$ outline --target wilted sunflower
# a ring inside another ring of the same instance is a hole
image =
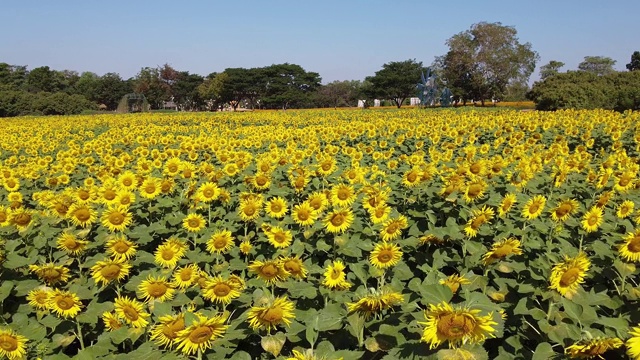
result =
[[[138,288],[138,297],[146,301],[151,301],[164,302],[172,299],[175,295],[175,290],[170,282],[168,282],[166,278],[162,277],[163,276],[156,277],[149,275],[146,279],[139,284]]]
[[[482,259],[485,266],[505,258],[510,255],[522,255],[521,242],[514,238],[507,238],[494,243],[489,251],[483,255]]]
[[[248,318],[249,324],[253,330],[264,329],[270,333],[271,329],[275,330],[278,326],[283,324],[287,326],[291,323],[291,319],[295,317],[294,312],[295,304],[286,297],[278,297],[261,306],[252,306],[248,312]]]
[[[136,328],[145,328],[148,324],[147,318],[151,315],[144,311],[143,304],[135,300],[125,296],[125,297],[118,296],[115,300],[115,311],[118,318],[124,320],[128,324]]]
[[[444,279],[440,279],[439,283],[446,286],[455,294],[459,289],[461,285],[466,285],[471,284],[471,281],[470,281],[466,278],[457,274],[453,274]]]
[[[345,267],[341,260],[336,260],[327,266],[327,268],[324,273],[324,279],[322,284],[327,287],[331,289],[345,290],[350,288],[353,285],[346,280]]]
[[[38,265],[29,265],[29,270],[37,275],[39,279],[43,281],[48,285],[55,285],[59,283],[66,282],[69,278],[69,269],[61,265],[56,265],[52,263],[48,263],[42,266]]]
[[[207,244],[207,249],[210,253],[214,254],[215,253],[219,254],[224,253],[230,250],[234,245],[234,238],[229,230],[216,230],[208,241]]]
[[[202,230],[206,225],[206,221],[202,215],[195,213],[189,213],[183,220],[182,224],[184,229],[190,232],[196,233]]]
[[[354,215],[352,211],[348,209],[337,209],[328,213],[324,219],[325,228],[328,232],[333,233],[344,233],[351,225],[354,219]]]
[[[407,219],[404,215],[400,215],[396,218],[392,218],[384,222],[382,229],[380,231],[380,235],[383,241],[391,241],[397,239],[402,233],[403,229],[407,228],[408,224]]]
[[[456,308],[445,302],[436,305],[430,304],[429,309],[425,311],[426,322],[417,322],[425,326],[421,339],[425,343],[430,343],[430,349],[434,349],[444,342],[448,342],[450,348],[458,347],[461,344],[470,344],[481,343],[488,337],[495,337],[496,328],[494,326],[498,324],[493,320],[493,313],[484,316],[480,316],[481,310],[465,308]]]
[[[596,338],[594,339],[578,341],[572,345],[565,348],[565,354],[574,359],[589,359],[597,357],[603,359],[602,355],[604,355],[607,351],[619,348],[624,344],[622,340],[618,338]]]
[[[640,262],[640,230],[637,230],[633,233],[628,233],[624,238],[624,243],[620,244],[618,248],[619,253],[621,257],[628,261]]]
[[[369,260],[373,266],[381,269],[385,269],[394,266],[399,263],[402,257],[402,253],[401,248],[397,245],[393,243],[389,243],[383,241],[383,242],[376,244],[373,250],[370,255]]]
[[[77,295],[69,291],[67,291],[56,289],[51,292],[48,297],[47,302],[48,308],[59,316],[66,318],[73,318],[77,316],[81,309],[82,305]]]
[[[276,282],[285,280],[290,274],[286,271],[280,262],[276,260],[268,260],[264,262],[258,260],[254,260],[248,267],[249,271],[256,273],[258,277],[265,281],[268,284],[275,284]]]
[[[561,295],[569,299],[571,299],[577,292],[580,286],[584,281],[585,276],[590,267],[591,263],[584,252],[580,252],[577,256],[573,258],[566,256],[563,261],[555,265],[551,272],[550,281],[551,284],[549,288],[557,290]]]
[[[174,341],[177,345],[177,350],[181,350],[185,354],[190,355],[199,351],[203,352],[212,347],[214,340],[222,336],[228,327],[228,325],[224,325],[226,319],[223,315],[219,315],[209,318],[200,314],[196,313],[197,319],[189,326],[183,330],[178,331],[177,337]]]
[[[291,245],[292,241],[292,235],[291,231],[283,229],[279,227],[275,226],[268,231],[266,233],[269,243],[277,249],[281,248],[285,248]]]
[[[617,209],[616,213],[617,217],[623,219],[627,217],[633,213],[634,207],[635,206],[633,201],[629,200],[626,200],[621,203]]]
[[[154,262],[164,268],[174,268],[179,260],[183,257],[187,249],[187,248],[183,241],[175,238],[170,238],[158,246],[154,254]]]
[[[49,295],[53,292],[51,288],[45,287],[40,287],[33,290],[29,291],[26,298],[29,302],[29,305],[33,306],[37,310],[49,310],[48,298],[49,300]]]
[[[404,303],[404,296],[400,293],[386,289],[380,290],[380,291],[372,289],[369,294],[360,298],[356,303],[346,303],[349,313],[357,312],[363,315],[367,321],[371,316],[380,314],[383,311]]]
[[[238,298],[241,294],[241,287],[238,287],[236,283],[224,279],[219,275],[210,278],[206,280],[204,288],[202,290],[202,295],[215,303],[219,303],[225,305],[230,303],[234,299]]]
[[[568,200],[563,200],[559,202],[557,206],[551,211],[552,219],[555,221],[566,221],[568,218],[570,216],[578,210],[580,204],[576,200],[572,199],[566,199]]]
[[[150,340],[154,341],[159,346],[164,346],[170,348],[174,346],[179,332],[185,329],[185,315],[181,313],[176,315],[165,315],[158,318],[159,322],[153,326],[150,332]]]
[[[546,198],[541,195],[537,195],[532,198],[528,200],[524,207],[522,211],[522,216],[529,220],[532,220],[538,217],[542,212],[546,203]]]
[[[13,330],[9,329],[4,329],[0,328],[0,357],[6,357],[10,360],[20,360],[25,358],[26,354],[26,344],[28,340],[27,338],[14,332]]]
[[[318,214],[315,210],[309,203],[310,202],[304,201],[306,202],[294,206],[292,212],[291,216],[296,223],[302,226],[309,226],[313,225],[318,216]]]
[[[281,197],[275,197],[266,202],[265,206],[265,210],[268,216],[273,217],[271,218],[279,219],[285,216],[288,211],[287,204],[286,200]]]
[[[106,251],[109,255],[115,259],[119,259],[128,260],[132,258],[135,254],[137,250],[137,245],[125,237],[126,236],[115,236],[109,240],[106,244],[107,249]]]
[[[57,248],[64,251],[70,255],[76,256],[82,253],[86,248],[88,241],[79,239],[74,235],[70,233],[65,231],[56,239]]]
[[[68,209],[67,216],[71,221],[74,225],[83,227],[91,226],[97,219],[97,211],[90,206],[86,204],[74,204]]]
[[[104,286],[113,281],[119,282],[129,275],[129,271],[132,266],[123,259],[104,259],[106,260],[99,261],[91,268],[92,276],[96,283],[100,283]]]
[[[292,256],[279,259],[280,263],[281,263],[283,268],[293,277],[298,279],[302,279],[306,278],[307,274],[307,270],[304,265],[301,259],[295,256]]]
[[[101,217],[101,222],[103,226],[107,228],[112,232],[120,231],[124,231],[132,222],[132,216],[127,207],[123,206],[113,206],[115,207],[110,207],[104,211]]]
[[[104,323],[107,330],[109,331],[113,331],[118,329],[122,327],[124,324],[121,319],[120,319],[112,312],[104,312],[102,316],[102,319]]]
[[[603,220],[603,209],[596,206],[593,206],[584,216],[582,222],[582,226],[584,230],[588,233],[592,232],[597,231]]]
[[[464,229],[467,236],[471,237],[475,237],[478,233],[479,230],[482,225],[489,222],[493,219],[494,215],[494,210],[486,205],[481,209],[476,209],[472,210],[472,215]]]

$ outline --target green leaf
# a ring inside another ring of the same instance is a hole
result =
[[[0,303],[4,301],[5,299],[9,297],[14,286],[14,282],[6,280],[8,281],[3,281],[2,285],[0,285]]]
[[[231,356],[230,360],[252,360],[251,356],[249,353],[242,351],[236,351],[238,352],[234,352],[232,358]]]
[[[336,330],[341,329],[343,325],[343,321],[346,311],[341,305],[337,304],[329,304],[319,312],[318,326],[317,331],[323,331]]]
[[[547,360],[553,358],[556,354],[554,350],[553,349],[551,344],[544,342],[546,343],[541,343],[537,346],[533,355],[532,360]]]
[[[567,299],[563,297],[561,300],[561,303],[564,309],[564,312],[577,323],[581,322],[582,310],[582,306],[579,305],[574,303]]]
[[[450,288],[444,285],[438,284],[426,285],[422,284],[424,285],[420,288],[420,293],[422,296],[422,302],[425,304],[431,304],[435,305],[444,302],[449,302],[453,296],[453,294]]]

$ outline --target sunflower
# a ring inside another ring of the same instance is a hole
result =
[[[120,319],[112,312],[104,312],[102,316],[102,319],[104,323],[106,328],[108,331],[112,331],[116,330],[120,328],[124,325],[121,319]]]
[[[330,289],[347,290],[353,285],[346,280],[346,273],[344,272],[345,268],[344,264],[340,260],[336,260],[327,266],[327,268],[324,273],[324,279],[322,284]]]
[[[115,300],[115,312],[118,318],[124,320],[128,324],[136,328],[143,328],[147,326],[149,322],[145,319],[151,315],[144,311],[143,304],[139,302],[134,299],[127,297],[118,296]]]
[[[291,245],[292,241],[292,235],[291,231],[287,230],[281,228],[276,226],[277,227],[273,227],[268,231],[266,233],[269,243],[277,249],[281,248],[285,248]]]
[[[640,262],[640,230],[637,230],[633,233],[628,233],[624,238],[625,242],[618,246],[618,250],[621,257],[628,261]]]
[[[568,200],[563,200],[559,202],[557,206],[551,211],[552,219],[555,221],[565,221],[574,213],[579,209],[579,204],[576,200],[572,199],[566,199]]]
[[[99,261],[91,268],[92,276],[96,283],[100,283],[104,286],[113,281],[119,282],[129,275],[129,272],[132,266],[123,259],[104,259],[106,260]]]
[[[403,254],[400,247],[395,244],[386,242],[382,242],[375,245],[374,249],[371,253],[369,259],[372,265],[376,267],[381,269],[385,269],[396,265],[401,259]]]
[[[466,278],[457,274],[453,274],[444,279],[440,279],[439,283],[446,286],[455,294],[459,289],[461,285],[467,285],[472,283]]]
[[[69,278],[69,269],[61,265],[56,265],[52,263],[48,263],[42,266],[38,265],[29,265],[29,270],[37,275],[39,279],[43,281],[50,286],[66,282]]]
[[[170,238],[158,246],[154,254],[154,262],[164,268],[174,268],[179,260],[183,257],[187,249],[186,245],[180,240],[174,238]]]
[[[584,216],[582,222],[582,226],[584,230],[588,233],[592,232],[597,231],[603,220],[603,209],[596,206],[593,206]]]
[[[119,175],[117,181],[119,185],[123,188],[127,190],[134,190],[137,185],[138,184],[136,176],[132,171],[125,171]]]
[[[329,202],[326,196],[323,192],[319,191],[313,193],[309,196],[307,200],[310,206],[317,212],[321,212],[328,206]]]
[[[185,289],[191,286],[194,282],[198,275],[200,271],[197,265],[193,264],[192,264],[176,269],[173,275],[173,286],[179,289]]]
[[[107,228],[112,232],[120,231],[124,231],[132,222],[132,216],[129,212],[127,207],[123,206],[113,206],[115,207],[110,207],[104,211],[101,217],[101,222],[103,226]]]
[[[625,192],[633,188],[634,184],[634,180],[637,172],[631,171],[626,171],[617,176],[614,177],[614,189],[619,192]]]
[[[238,213],[243,221],[247,222],[252,221],[259,217],[262,204],[256,199],[250,198],[246,200],[241,200],[239,206]]]
[[[33,213],[31,210],[20,208],[9,212],[9,220],[10,224],[14,225],[20,232],[26,230],[33,221]]]
[[[480,180],[476,180],[469,183],[466,188],[464,194],[464,198],[467,203],[474,202],[482,198],[485,194],[486,185],[484,181]]]
[[[200,186],[196,192],[196,197],[201,201],[205,203],[209,203],[217,199],[220,194],[220,190],[216,183],[210,182],[205,182]]]
[[[369,209],[370,220],[374,224],[379,224],[384,223],[388,219],[391,212],[391,208],[386,204],[382,203],[373,208]]]
[[[177,332],[177,337],[174,341],[177,345],[177,349],[182,351],[185,355],[190,355],[199,351],[202,352],[212,347],[212,342],[216,339],[222,336],[228,327],[228,325],[224,325],[226,319],[223,315],[219,315],[209,318],[196,313],[197,318],[191,325],[184,329]]]
[[[143,181],[138,190],[141,196],[146,199],[153,199],[159,195],[162,191],[161,186],[161,180],[152,177],[148,177]]]
[[[496,328],[494,326],[498,324],[493,320],[493,313],[484,316],[480,316],[481,310],[465,308],[456,308],[445,302],[436,305],[430,304],[429,309],[425,311],[426,322],[417,322],[425,326],[421,339],[421,341],[430,344],[430,349],[434,349],[444,342],[448,342],[451,349],[457,347],[461,344],[470,344],[481,343],[488,337],[495,337]]]
[[[51,293],[53,292],[51,288],[45,287],[40,287],[33,290],[29,291],[26,298],[29,302],[29,304],[37,310],[48,310],[49,308],[48,300]]]
[[[265,211],[267,214],[269,216],[276,219],[279,219],[285,216],[288,211],[287,204],[286,200],[281,197],[274,197],[268,201],[265,205]]]
[[[271,183],[271,178],[269,174],[270,173],[258,172],[256,175],[251,177],[247,179],[249,182],[255,189],[260,190],[266,190],[270,187]]]
[[[116,201],[113,203],[117,206],[121,206],[125,208],[129,207],[134,203],[136,199],[135,194],[128,190],[119,190],[116,196]]]
[[[106,251],[108,255],[115,259],[119,259],[128,260],[132,258],[135,254],[137,250],[137,245],[128,239],[124,236],[115,236],[109,240],[106,244],[107,249]]]
[[[356,198],[356,194],[354,189],[351,185],[343,184],[338,184],[331,189],[330,198],[332,205],[336,207],[341,207],[341,208],[350,206],[354,202]]]
[[[537,218],[542,212],[544,208],[546,202],[546,198],[541,195],[536,195],[536,196],[528,200],[524,207],[522,211],[522,216],[530,220]]]
[[[229,163],[225,165],[223,169],[224,173],[230,177],[237,175],[240,170],[236,164],[234,163]]]
[[[265,281],[268,284],[274,284],[279,281],[283,281],[285,279],[290,275],[284,268],[281,262],[274,260],[268,260],[264,262],[258,260],[254,260],[248,267],[249,271],[256,273],[258,277]]]
[[[74,204],[68,209],[67,216],[75,226],[80,226],[84,227],[91,226],[96,220],[98,218],[96,210],[90,206],[86,204]]]
[[[154,341],[159,346],[164,346],[170,348],[175,345],[179,332],[185,329],[185,315],[181,313],[176,315],[165,315],[158,318],[159,322],[153,326],[150,332],[150,340]]]
[[[284,269],[293,277],[299,279],[305,279],[307,275],[307,270],[304,265],[302,261],[299,257],[293,256],[288,257],[280,258],[279,261]]]
[[[4,188],[9,192],[14,192],[19,190],[20,188],[20,183],[18,179],[14,177],[10,177],[6,179],[5,179],[3,183]]]
[[[56,289],[51,292],[48,297],[47,302],[48,308],[59,316],[66,318],[73,318],[77,316],[81,309],[82,305],[77,295],[69,291],[67,291]]]
[[[419,238],[420,244],[421,245],[429,244],[440,245],[444,243],[443,239],[433,234],[425,234]]]
[[[293,207],[291,216],[296,223],[302,226],[309,226],[313,225],[319,214],[315,211],[315,209],[306,201],[302,203]]]
[[[630,200],[626,200],[621,203],[617,209],[616,214],[618,218],[623,219],[627,217],[633,213],[634,207],[634,202]]]
[[[146,279],[141,282],[138,287],[138,298],[142,299],[145,301],[151,301],[164,302],[172,299],[175,295],[175,290],[170,282],[169,283],[165,277],[156,277],[149,275]]]
[[[576,294],[580,286],[584,281],[585,276],[590,267],[591,263],[584,252],[580,252],[577,256],[573,258],[565,256],[564,260],[553,267],[550,278],[550,289],[555,289],[563,296],[570,299]]]
[[[505,258],[510,255],[522,255],[521,242],[514,238],[507,238],[494,243],[489,251],[483,255],[482,259],[485,266]]]
[[[245,256],[249,254],[253,248],[253,247],[250,241],[248,240],[243,240],[239,246],[239,248],[240,252]]]
[[[116,183],[112,181],[108,181],[103,184],[103,186],[98,189],[98,194],[99,196],[98,201],[106,205],[109,205],[114,203],[116,199],[117,191]]]
[[[618,338],[596,338],[594,339],[578,341],[572,345],[565,348],[565,354],[574,359],[589,359],[597,357],[602,359],[602,357],[607,351],[619,348],[624,344],[622,340]]]
[[[219,254],[227,252],[234,246],[234,238],[229,230],[218,230],[213,233],[211,237],[207,243],[207,249],[210,253],[214,254],[215,253]]]
[[[640,359],[640,326],[636,326],[631,329],[628,334],[632,337],[626,340],[627,353],[634,359]]]
[[[413,168],[405,172],[402,177],[402,185],[403,185],[408,188],[412,188],[420,184],[420,179],[421,181],[422,174],[419,168],[417,167],[413,167]]]
[[[190,232],[196,233],[202,230],[206,225],[206,221],[202,215],[195,213],[189,213],[183,220],[182,224],[184,229]]]
[[[5,227],[10,225],[10,210],[3,206],[0,206],[0,227]]]
[[[467,236],[471,237],[475,237],[477,235],[480,228],[483,224],[488,223],[492,220],[494,215],[494,211],[492,208],[485,206],[481,209],[476,209],[472,210],[472,215],[467,224],[464,230]]]
[[[223,305],[229,304],[232,300],[237,298],[241,295],[240,288],[228,280],[225,280],[219,275],[210,278],[206,280],[202,295],[206,298],[216,303],[219,303]]]
[[[283,324],[289,326],[292,320],[295,316],[294,314],[295,304],[286,297],[278,297],[261,306],[252,306],[248,312],[248,319],[250,327],[254,330],[263,329],[270,333],[271,329],[275,330],[278,326]]]
[[[365,320],[368,320],[371,316],[380,314],[383,311],[399,305],[404,302],[404,296],[400,293],[386,289],[381,290],[373,290],[365,296],[360,298],[356,303],[346,303],[349,313],[353,313],[356,312],[364,316]]]
[[[14,332],[13,330],[9,329],[4,329],[0,328],[0,357],[6,357],[10,360],[18,360],[26,358],[26,348],[25,346],[28,340],[27,338]]]
[[[404,215],[400,215],[394,219],[390,219],[384,222],[382,229],[380,231],[380,235],[383,241],[391,241],[397,239],[402,233],[403,229],[407,228],[408,224],[407,219]]]
[[[65,231],[58,237],[56,241],[58,249],[65,251],[68,255],[76,256],[82,253],[86,248],[88,241],[79,239],[74,235],[70,233]]]
[[[331,211],[327,214],[323,221],[326,229],[328,231],[331,233],[344,233],[351,225],[354,219],[354,215],[352,211],[348,209],[339,209]]]

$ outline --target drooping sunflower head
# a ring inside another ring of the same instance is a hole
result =
[[[471,281],[465,277],[457,274],[454,274],[440,280],[439,283],[446,286],[455,294],[459,289],[461,285],[466,285],[471,284]]]
[[[401,293],[385,288],[381,290],[376,290],[372,289],[367,295],[362,297],[355,303],[347,303],[347,308],[350,313],[355,312],[359,313],[364,316],[364,318],[368,320],[372,315],[380,315],[382,311],[386,310],[403,303],[404,301],[404,297]]]
[[[48,285],[55,285],[59,283],[67,282],[69,278],[69,270],[67,267],[60,265],[56,265],[53,263],[48,263],[44,265],[30,265],[29,270],[37,275],[39,279],[43,281]]]
[[[522,255],[521,242],[514,238],[507,238],[494,243],[492,246],[491,250],[484,254],[482,258],[485,266],[505,258],[510,255]]]
[[[264,329],[268,332],[280,325],[289,325],[295,316],[294,314],[295,304],[286,297],[278,297],[269,301],[268,303],[260,306],[254,306],[249,309],[248,316],[249,325],[255,330]]]
[[[171,349],[176,343],[178,336],[178,332],[179,332],[185,329],[185,313],[181,313],[176,315],[165,315],[158,318],[159,322],[152,327],[150,334],[151,334],[150,339],[155,342],[159,346],[163,346]]]
[[[569,356],[572,359],[583,359],[604,358],[601,356],[610,350],[618,349],[624,344],[622,340],[618,338],[595,338],[588,340],[581,340],[565,348],[565,354]]]
[[[577,256],[572,258],[565,256],[564,260],[554,266],[550,278],[550,289],[555,289],[563,296],[570,299],[575,295],[583,282],[587,272],[592,264],[584,252],[580,252]]]
[[[88,241],[79,239],[71,233],[65,231],[58,237],[56,241],[58,249],[62,250],[71,255],[76,256],[82,253],[86,248]]]
[[[249,271],[253,272],[260,278],[268,284],[275,284],[276,282],[285,280],[290,274],[284,268],[281,262],[274,260],[270,260],[264,261],[254,260],[248,267]]]
[[[473,344],[483,342],[486,338],[495,336],[497,322],[494,321],[492,313],[482,316],[480,310],[465,308],[455,308],[449,304],[445,302],[436,305],[430,304],[429,309],[425,311],[426,322],[419,322],[419,324],[425,325],[421,340],[429,344],[432,350],[444,342],[448,342],[450,348],[456,347],[462,344],[468,343]]]

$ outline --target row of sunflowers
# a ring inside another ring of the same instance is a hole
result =
[[[410,110],[328,110],[210,114],[146,114],[0,119],[0,359],[125,358],[186,359],[478,359],[625,358],[640,359],[640,288],[636,263],[640,261],[639,162],[640,114],[602,111],[520,112],[509,110]]]

